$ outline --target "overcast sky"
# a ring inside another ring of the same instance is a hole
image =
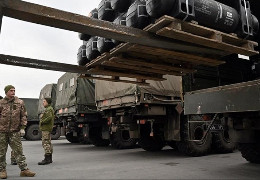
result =
[[[77,53],[78,49],[82,43],[82,41],[78,39],[78,33],[53,28],[12,19],[5,17],[3,19],[0,38],[0,53],[3,54],[52,61],[73,64],[77,64]],[[40,91],[46,84],[57,83],[58,78],[64,74],[63,72],[51,71],[28,68],[0,64],[0,95],[5,97],[4,91],[4,87],[9,84],[16,86],[16,96],[23,98],[38,98]],[[98,7],[98,5],[101,0],[25,0],[25,1],[63,10],[83,15],[87,15],[91,10]]]

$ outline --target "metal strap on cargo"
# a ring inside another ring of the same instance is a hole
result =
[[[137,12],[138,10],[138,17],[144,16],[142,17],[149,17],[147,16],[149,15],[142,13],[146,11],[140,11],[143,9],[141,8],[146,9],[146,6],[144,5],[138,5]]]
[[[244,6],[246,14],[247,30],[247,36],[245,38],[246,40],[249,36],[250,32],[249,23],[249,19],[248,15],[247,6],[246,0],[242,0],[244,1],[245,8]],[[242,28],[243,28],[243,27],[242,26]]]
[[[187,21],[186,20],[189,16],[189,7],[188,0],[186,0],[186,10],[187,8],[185,19],[184,17],[183,21]]]
[[[219,18],[222,19],[223,15],[223,7],[222,6],[218,1],[217,4],[218,5],[220,10],[220,14]]]

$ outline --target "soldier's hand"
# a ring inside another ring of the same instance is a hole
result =
[[[20,131],[20,136],[23,136],[21,137],[25,136],[25,131],[26,130],[22,129]]]

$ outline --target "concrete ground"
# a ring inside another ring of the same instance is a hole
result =
[[[76,144],[72,144],[62,137],[60,140],[53,141],[54,148],[53,163],[49,165],[41,166],[37,165],[38,161],[42,160],[43,156],[43,150],[41,146],[41,141],[23,141],[24,153],[27,159],[28,167],[37,173],[36,177],[30,178],[30,179],[258,179],[260,176],[260,165],[251,164],[241,157],[240,152],[237,151],[230,154],[213,154],[202,157],[189,157],[175,151],[169,147],[165,147],[161,152],[147,152],[140,148],[124,150],[116,150],[111,147],[96,147],[92,145]],[[10,165],[10,148],[7,155],[7,167],[8,179],[29,179],[29,178],[25,178],[19,177],[20,169],[16,166]]]

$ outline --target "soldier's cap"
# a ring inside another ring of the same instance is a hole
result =
[[[14,88],[14,89],[16,88],[12,85],[8,85],[4,88],[5,94],[11,89]]]
[[[52,103],[52,99],[50,98],[44,98],[49,105]]]

